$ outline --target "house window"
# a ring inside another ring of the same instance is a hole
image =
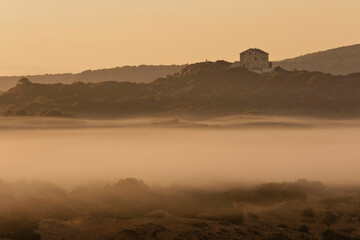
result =
[[[255,57],[255,61],[257,61],[257,57]]]

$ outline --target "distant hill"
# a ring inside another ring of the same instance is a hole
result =
[[[0,76],[0,91],[8,90],[16,85],[18,80],[23,77],[28,78],[31,82],[38,83],[48,84],[57,83],[72,83],[80,81],[83,82],[92,82],[92,83],[108,81],[116,81],[120,82],[124,81],[135,82],[149,82],[157,78],[162,77],[173,74],[180,71],[185,65],[141,65],[139,66],[128,66],[105,69],[95,70],[89,70],[76,74],[67,73],[61,74],[53,74],[21,76]]]
[[[287,70],[292,70],[296,69],[299,70],[318,71],[326,73],[330,73],[336,75],[344,75],[353,73],[360,72],[360,43],[355,45],[349,46],[332,49],[313,53],[277,62],[273,62],[275,66],[279,66]]]
[[[189,65],[179,72],[171,76],[160,78],[148,83],[115,82],[85,83],[79,82],[71,84],[45,84],[33,83],[26,79],[21,79],[15,87],[3,93],[0,97],[0,111],[5,115],[11,116],[15,115],[58,116],[70,114],[80,117],[108,117],[141,116],[156,114],[182,114],[202,116],[216,116],[246,113],[321,116],[335,116],[339,117],[360,116],[360,73],[343,76],[336,76],[319,72],[297,71],[287,71],[277,67],[273,73],[259,75],[242,68],[229,68],[231,63],[223,61],[216,62],[206,62]]]

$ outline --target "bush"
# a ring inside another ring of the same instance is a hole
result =
[[[256,214],[251,212],[248,212],[248,217],[252,219],[253,220],[258,220],[259,218],[260,217]]]
[[[349,233],[349,234],[354,232],[355,230],[356,232],[356,228],[352,227],[347,227],[349,228],[343,228],[339,230],[339,232],[348,233]]]
[[[132,216],[130,212],[122,211],[113,209],[98,207],[90,207],[86,209],[86,215],[89,216],[99,218],[103,218],[122,219],[130,219],[134,217],[135,216]]]
[[[122,179],[120,180],[111,187],[120,191],[141,192],[145,192],[149,191],[149,187],[141,180],[138,180],[134,178],[125,178],[127,179]]]
[[[291,238],[284,234],[280,233],[276,234],[275,234],[268,238],[265,239],[267,240],[291,240]]]
[[[6,238],[20,240],[40,240],[40,235],[34,231],[39,228],[39,226],[38,222],[26,219],[12,219],[2,218],[4,219],[0,219],[0,238]]]
[[[63,115],[60,111],[56,110],[45,110],[47,109],[43,110],[39,113],[40,116],[49,117],[63,117]]]
[[[325,224],[329,226],[330,225],[335,223],[339,220],[341,216],[340,215],[336,215],[332,212],[331,211],[327,211],[326,214],[326,216],[324,220],[323,221]]]
[[[276,202],[294,200],[306,200],[306,193],[297,186],[294,184],[284,183],[280,184],[274,183],[270,183],[268,184],[264,184],[255,190],[255,192],[254,196],[252,200],[255,202],[263,203],[270,202]]]
[[[326,208],[331,209],[337,206],[338,204],[343,203],[351,203],[352,201],[352,199],[348,197],[340,197],[336,198],[327,198],[321,201],[321,203],[325,205]]]
[[[310,218],[314,218],[315,216],[314,210],[311,208],[306,208],[308,209],[304,209],[302,215],[303,217]]]
[[[289,226],[285,224],[281,223],[283,224],[279,224],[278,227],[281,228],[285,228],[283,229],[289,228]]]
[[[235,224],[239,224],[243,222],[244,217],[242,212],[236,211],[220,211],[222,212],[214,213],[207,213],[199,215],[198,218],[207,220],[216,221],[224,221]]]
[[[300,232],[309,233],[309,229],[310,230],[308,226],[304,224],[298,228],[299,233]]]
[[[302,190],[308,192],[320,193],[320,192],[324,191],[326,187],[325,186],[323,183],[316,181],[314,181],[312,182],[305,179],[300,179],[294,184]]]
[[[351,240],[351,238],[335,232],[329,229],[328,229],[323,232],[323,234],[324,240]]]
[[[153,211],[149,213],[146,214],[145,217],[152,218],[156,218],[161,219],[166,217],[170,215],[165,211],[163,210],[156,210],[154,211]]]
[[[25,111],[27,110],[21,109],[17,110],[14,112],[15,117],[16,116],[26,116],[29,114]]]
[[[5,116],[14,116],[14,112],[11,110],[9,109],[5,111],[5,113],[4,111],[2,115]]]

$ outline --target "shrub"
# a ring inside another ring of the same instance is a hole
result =
[[[208,213],[199,215],[198,218],[207,220],[218,221],[225,221],[230,223],[237,224],[242,223],[244,218],[243,213],[238,211],[221,211],[223,212],[213,213]]]
[[[335,232],[329,229],[328,229],[323,232],[323,234],[324,240],[351,240],[351,238]]]
[[[253,220],[258,220],[259,218],[260,217],[256,214],[251,212],[248,212],[248,217],[252,219]]]
[[[45,109],[41,110],[39,114],[40,116],[49,117],[62,117],[63,115],[60,111],[56,110],[50,110]]]
[[[288,200],[306,200],[306,193],[298,187],[296,185],[292,184],[284,183],[280,184],[272,183],[268,183],[270,184],[265,184],[260,187],[257,189],[253,198],[253,201],[258,202],[276,202]]]
[[[39,223],[28,219],[12,219],[2,218],[4,219],[0,219],[0,238],[6,238],[20,240],[40,240],[40,235],[34,231],[39,227]]]
[[[149,188],[142,180],[138,180],[134,178],[125,178],[127,179],[122,179],[120,180],[111,187],[120,191],[126,191],[145,192],[149,190]]]
[[[301,232],[308,233],[309,231],[309,227],[306,225],[304,224],[298,228],[298,231]]]
[[[21,109],[19,109],[15,111],[14,114],[16,116],[26,116],[29,114],[25,111],[27,110]]]
[[[343,228],[339,230],[339,232],[348,233],[352,233],[357,230],[355,229],[357,228],[351,227],[347,227],[349,228]]]
[[[325,207],[329,209],[333,208],[337,205],[341,203],[349,203],[351,202],[351,198],[347,197],[340,197],[336,198],[327,198],[321,201],[321,203],[325,205]]]
[[[268,240],[291,240],[291,238],[286,235],[281,233],[276,233],[278,234],[275,234],[265,239]]]
[[[279,224],[278,227],[281,228],[289,228],[289,226],[285,224],[281,223],[283,224]]]
[[[308,209],[304,209],[302,215],[304,216],[302,217],[310,218],[314,218],[315,216],[314,210],[311,208],[306,208]]]
[[[327,211],[326,214],[326,216],[323,221],[325,224],[329,226],[330,225],[335,223],[339,220],[341,216],[340,215],[336,215],[332,212],[331,211]]]
[[[2,115],[5,116],[13,116],[14,114],[15,113],[11,110],[9,109],[5,111],[5,113],[4,111]]]
[[[146,214],[145,217],[152,218],[157,218],[159,219],[164,218],[170,215],[165,211],[163,210],[156,210],[154,211],[153,211],[149,213]]]
[[[91,207],[86,209],[86,215],[98,218],[104,218],[123,219],[131,219],[133,216],[129,213],[122,211],[104,208],[95,207]]]
[[[312,182],[305,179],[300,179],[294,184],[298,187],[304,191],[309,192],[319,193],[325,190],[326,187],[325,186],[323,183],[316,181]]]
[[[204,229],[208,228],[210,226],[205,222],[190,222],[189,225],[197,228]]]

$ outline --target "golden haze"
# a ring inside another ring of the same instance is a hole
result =
[[[105,68],[126,65],[153,64],[181,64],[201,61],[222,59],[232,61],[238,59],[238,52],[249,47],[258,47],[270,52],[272,60],[278,60],[316,51],[357,43],[360,38],[360,32],[354,28],[360,24],[360,16],[357,12],[360,7],[360,2],[356,0],[339,1],[335,0],[308,0],[300,1],[278,0],[271,1],[263,0],[252,1],[236,0],[184,0],[180,1],[170,0],[141,0],[137,1],[123,0],[64,0],[60,1],[54,0],[1,0],[0,5],[0,21],[1,43],[0,75],[13,75],[67,72],[77,72],[88,69]]]

